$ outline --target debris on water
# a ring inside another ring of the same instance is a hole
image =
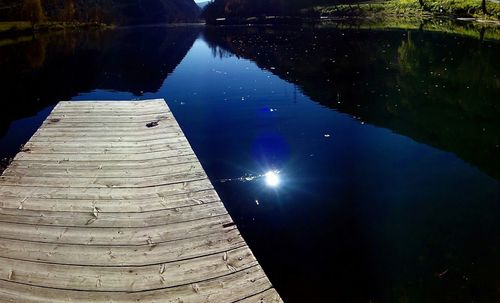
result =
[[[158,126],[158,121],[154,121],[154,122],[147,123],[146,125],[149,129],[150,128]]]
[[[449,269],[448,269],[444,270],[444,271],[437,274],[438,277],[441,278],[448,273]]]
[[[324,134],[324,137],[327,138],[331,137],[331,135],[327,133],[328,134]]]
[[[258,200],[256,199],[255,201],[256,205],[260,205]]]
[[[224,183],[234,181],[246,182],[251,181],[258,179],[260,179],[266,177],[266,174],[253,175],[251,174],[245,174],[245,175],[240,177],[234,178],[219,179],[218,181],[221,183]],[[277,170],[276,170],[272,172],[278,174],[281,173]]]

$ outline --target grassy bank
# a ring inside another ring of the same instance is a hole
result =
[[[32,27],[30,22],[20,21],[16,21],[12,22],[0,22],[0,34],[13,33],[23,33],[30,32],[32,31]]]
[[[46,22],[35,24],[33,27],[30,22],[26,21],[12,21],[10,22],[0,22],[0,36],[20,35],[25,34],[31,34],[35,32],[41,32],[62,30],[66,29],[85,28],[93,27],[97,28],[104,27],[111,27],[109,25],[98,23],[69,22]]]
[[[428,32],[436,32],[462,36],[480,40],[496,41],[500,41],[500,27],[492,24],[482,24],[467,22],[461,22],[448,18],[447,19],[429,18],[420,19],[416,18],[400,18],[392,17],[382,18],[379,17],[375,18],[365,18],[341,20],[330,20],[319,23],[316,26],[321,28],[328,27],[351,29],[386,30],[422,30]]]
[[[448,16],[456,18],[472,18],[480,20],[496,21],[500,20],[500,3],[496,2],[487,1],[487,14],[482,13],[481,0],[424,0],[424,8],[420,5],[418,0],[388,0],[381,2],[368,2],[352,5],[341,5],[316,7],[313,9],[314,13],[324,16],[349,16],[370,17],[397,16],[420,17],[443,16]]]

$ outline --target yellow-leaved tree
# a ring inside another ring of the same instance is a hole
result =
[[[45,16],[41,1],[42,0],[24,0],[22,11],[24,17],[31,22],[32,28],[34,29],[36,24],[37,24],[45,20]]]

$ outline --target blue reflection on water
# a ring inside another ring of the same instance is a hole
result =
[[[165,98],[234,220],[273,282],[291,302],[308,302],[304,294],[331,299],[331,286],[339,292],[376,294],[380,291],[393,292],[395,284],[401,286],[437,283],[433,272],[452,266],[458,278],[473,269],[470,262],[486,271],[491,264],[498,264],[498,239],[499,189],[498,182],[450,153],[419,142],[388,129],[374,126],[320,104],[302,93],[296,86],[261,68],[251,61],[227,54],[219,56],[201,39],[197,39],[190,51],[157,92],[146,92],[139,96],[130,93],[99,89],[79,93],[73,100]],[[25,142],[49,112],[49,107],[34,118],[14,122],[0,146],[7,149]]]

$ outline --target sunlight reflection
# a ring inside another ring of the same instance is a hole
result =
[[[236,181],[244,182],[253,181],[257,179],[259,179],[263,180],[266,185],[266,186],[275,188],[279,186],[281,186],[280,185],[282,181],[280,177],[280,171],[278,170],[270,170],[266,172],[266,173],[258,175],[245,174],[244,176],[236,178],[221,179],[218,181],[222,183]]]
[[[277,187],[280,183],[280,179],[278,173],[274,171],[269,171],[264,175],[266,184],[271,187]]]

